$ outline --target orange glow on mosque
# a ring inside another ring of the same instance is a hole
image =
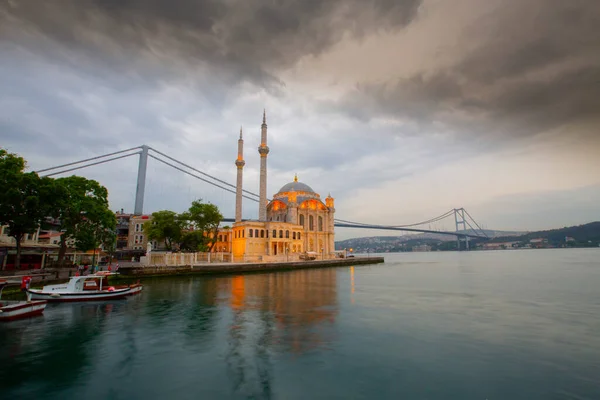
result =
[[[243,157],[243,139],[241,129],[238,144],[238,154],[235,162],[237,169],[236,202],[236,220],[231,230],[225,231],[231,238],[231,254],[234,262],[268,262],[295,261],[308,257],[326,259],[335,257],[334,236],[334,198],[329,195],[323,203],[320,196],[308,185],[299,181],[296,174],[292,182],[285,185],[268,201],[266,197],[267,173],[267,158],[270,150],[267,144],[267,128],[265,111],[261,128],[261,140],[258,150],[260,157],[260,194],[258,220],[242,220],[242,199],[243,171],[245,164]]]

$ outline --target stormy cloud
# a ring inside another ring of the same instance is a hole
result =
[[[473,207],[486,225],[504,229],[552,228],[540,214],[528,219],[527,226],[516,226],[537,199],[550,192],[558,201],[546,203],[566,225],[594,219],[600,210],[586,201],[585,213],[575,207],[600,184],[600,111],[600,3],[590,0],[491,0],[487,1],[389,0],[239,0],[70,0],[52,1],[0,0],[0,145],[27,157],[33,170],[146,143],[229,182],[235,181],[233,163],[240,124],[246,140],[245,189],[257,189],[259,127],[263,108],[267,109],[269,132],[269,194],[294,177],[294,173],[323,195],[332,192],[340,218],[399,224],[438,214],[452,207]],[[165,208],[179,210],[198,197],[215,202],[231,215],[233,197],[166,168],[152,163],[146,204],[147,212]],[[131,159],[85,172],[108,186],[114,208],[131,208],[136,163]],[[247,218],[257,217],[254,204],[244,204]],[[572,208],[559,202],[571,196]],[[501,203],[510,204],[510,209],[499,211]]]

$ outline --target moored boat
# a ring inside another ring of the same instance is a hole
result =
[[[117,274],[106,272],[99,272],[95,274],[84,276],[72,276],[66,284],[59,284],[47,285],[40,289],[27,289],[33,299],[46,300],[52,302],[87,301],[110,300],[123,298],[140,293],[142,290],[142,285],[138,283],[129,285],[111,286],[108,282],[108,277]]]
[[[42,314],[47,304],[47,301],[41,300],[31,300],[29,293],[27,296],[27,301],[11,300],[1,300],[2,292],[5,286],[6,286],[10,283],[5,280],[0,280],[0,321],[8,321]]]

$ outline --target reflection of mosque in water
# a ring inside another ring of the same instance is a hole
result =
[[[323,344],[326,339],[312,333],[321,325],[334,323],[337,310],[336,269],[319,269],[317,270],[303,270],[265,275],[253,275],[239,276],[232,278],[230,304],[235,313],[257,311],[269,313],[278,331],[276,339],[278,344],[289,346],[289,350],[296,352],[302,352]]]
[[[301,353],[327,346],[334,338],[333,324],[338,311],[336,269],[320,269],[316,270],[302,270],[264,275],[244,275],[231,278],[230,282],[228,302],[233,314],[232,322],[229,330],[227,362],[231,380],[236,393],[267,398],[271,396],[271,380],[272,372],[270,356],[273,352],[290,353]]]

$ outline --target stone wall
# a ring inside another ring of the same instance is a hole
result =
[[[214,263],[195,266],[190,265],[182,266],[168,266],[164,265],[160,266],[139,266],[121,267],[118,272],[124,276],[180,275],[191,274],[223,274],[253,272],[263,272],[298,269],[349,266],[383,263],[384,257],[357,257],[348,259],[322,260],[291,262],[231,263]]]

